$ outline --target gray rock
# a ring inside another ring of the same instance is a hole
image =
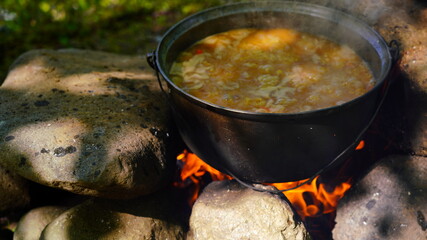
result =
[[[13,240],[39,240],[41,234],[44,228],[67,209],[66,207],[54,206],[46,206],[33,209],[23,216],[20,220],[17,226],[13,236]]]
[[[265,192],[260,192],[244,187],[233,181],[217,181],[209,184],[204,190],[195,203],[193,207],[190,219],[190,230],[186,239],[202,240],[209,239],[233,240],[240,239],[267,239],[274,240],[279,239],[296,240],[311,239],[303,224],[295,220],[295,215],[288,203],[277,195]],[[276,189],[272,187],[268,189]]]
[[[177,240],[184,239],[184,229],[182,226],[182,222],[179,217],[179,208],[175,204],[178,202],[169,191],[163,191],[160,193],[137,198],[132,200],[112,200],[98,199],[90,200],[65,212],[49,224],[44,230],[40,240],[71,240],[75,239],[84,240],[91,240],[96,239],[103,240],[124,239]]]
[[[345,240],[361,239],[380,240],[378,239],[396,240],[407,239],[422,240],[427,238],[427,224],[426,220],[427,212],[427,159],[423,157],[419,157],[401,156],[395,155],[382,160],[373,170],[354,186],[353,186],[340,202],[337,210],[336,223],[333,233],[334,239]]]
[[[78,50],[34,50],[24,54],[17,59],[0,89],[0,162],[7,168],[30,180],[49,186],[66,190],[79,194],[115,198],[130,198],[150,193],[162,187],[169,178],[177,154],[174,147],[178,145],[175,139],[178,134],[173,133],[170,122],[167,101],[152,73],[148,69],[145,58],[99,52]]]
[[[400,147],[403,150],[409,151],[421,156],[427,156],[427,107],[426,109],[427,102],[427,9],[419,5],[422,1],[407,1],[406,4],[393,6],[391,13],[378,20],[376,27],[379,32],[387,41],[396,40],[400,43],[401,58],[398,65],[402,73],[400,77],[403,78],[404,104],[405,111],[401,114],[405,127],[397,130],[403,132],[403,140]]]
[[[30,200],[28,189],[28,183],[25,179],[14,173],[7,170],[0,165],[0,212],[2,211],[9,210],[25,206],[29,204]]]

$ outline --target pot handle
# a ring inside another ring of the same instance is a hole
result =
[[[156,63],[156,58],[155,51],[153,51],[151,52],[146,54],[146,59],[151,68],[156,72],[157,81],[158,81],[160,88],[161,89],[163,93],[165,93],[168,98],[168,95],[163,86],[161,80],[159,70]]]
[[[390,86],[389,80],[387,83],[386,81],[382,90],[382,95],[378,105],[372,117],[369,121],[367,125],[364,127],[356,138],[355,141],[346,148],[327,165],[321,169],[308,179],[299,184],[294,187],[286,189],[276,190],[272,190],[259,188],[250,183],[248,183],[236,177],[236,176],[226,169],[225,170],[231,177],[244,186],[260,192],[267,192],[277,194],[296,189],[305,184],[309,184],[319,175],[327,169],[335,164],[335,162],[339,159],[354,147],[356,143],[360,142],[362,137],[367,130],[372,124],[376,117],[380,109],[383,104],[387,94]],[[392,68],[389,74],[393,75],[397,65],[400,59],[400,43],[396,40],[391,40],[388,45],[389,49],[392,59]]]
[[[260,192],[267,192],[275,194],[284,193],[284,192],[296,189],[306,184],[310,184],[315,178],[317,176],[324,170],[322,169],[317,173],[313,175],[313,176],[292,188],[284,189],[278,190],[280,189],[274,190],[267,189],[261,188],[259,188],[238,178],[229,172],[227,170],[227,174],[229,175],[235,180],[242,185],[253,190]]]

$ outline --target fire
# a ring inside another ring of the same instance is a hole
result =
[[[354,149],[359,150],[363,149],[365,145],[365,141],[363,140],[361,140],[358,145],[358,146]]]
[[[325,185],[319,181],[319,175],[311,181],[302,185],[295,189],[283,192],[294,208],[303,219],[306,217],[313,217],[334,212],[340,199],[344,196],[345,192],[350,189],[351,186],[350,181],[340,183],[334,186]],[[213,168],[204,162],[194,154],[190,153],[186,150],[176,158],[184,164],[183,165],[180,175],[180,181],[175,182],[174,186],[180,187],[193,186],[192,193],[189,202],[191,206],[197,199],[203,184],[203,176],[208,173],[212,181],[231,179],[231,177]],[[278,189],[288,189],[293,188],[307,180],[307,179],[298,181],[282,183],[278,183],[268,184],[274,186]],[[360,150],[364,148],[365,142],[361,141],[356,148],[356,150]]]
[[[177,156],[177,160],[183,162],[184,164],[181,170],[180,177],[181,178],[179,182],[174,182],[174,186],[179,187],[184,187],[188,185],[188,184],[192,184],[194,188],[190,197],[189,202],[191,206],[197,199],[201,189],[202,182],[202,178],[207,172],[210,176],[212,181],[224,180],[228,179],[229,180],[233,179],[229,176],[224,174],[210,166],[204,162],[194,154],[190,153],[185,149],[184,152]]]
[[[338,202],[344,195],[347,190],[350,189],[351,185],[349,182],[345,182],[341,183],[335,187],[332,191],[328,191],[326,185],[318,182],[319,175],[314,180],[295,189],[288,191],[283,192],[287,198],[292,204],[294,208],[302,218],[307,217],[312,217],[333,212],[334,212],[337,206]],[[292,188],[303,182],[308,179],[299,181],[282,183],[276,183],[270,184],[279,189],[287,189]]]

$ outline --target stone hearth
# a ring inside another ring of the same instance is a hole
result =
[[[190,211],[182,191],[171,187],[176,165],[175,157],[185,148],[170,119],[168,104],[159,87],[153,72],[148,66],[144,56],[129,56],[85,50],[63,49],[59,50],[34,50],[23,54],[15,61],[0,88],[0,239],[114,239],[130,238],[135,239],[203,239],[197,222],[211,223],[210,233],[213,239],[225,239],[232,235],[231,221],[215,236],[215,224],[227,224],[227,220],[219,221],[216,213],[227,219],[227,213],[214,210],[218,203],[208,201],[208,196],[195,203],[198,211],[215,211],[209,214],[189,215]],[[366,0],[350,1],[310,0],[312,2],[336,7],[364,20],[378,31],[387,41],[396,40],[400,43],[401,58],[397,65],[397,87],[393,91],[401,97],[397,107],[387,105],[392,111],[384,114],[378,136],[389,141],[384,155],[362,175],[337,208],[336,227],[330,235],[339,240],[352,239],[426,239],[427,142],[427,5],[420,0]],[[240,239],[256,239],[256,232],[261,236],[275,236],[279,239],[309,239],[306,229],[285,200],[270,194],[263,194],[224,181],[208,187],[207,196],[218,194],[218,198],[245,195],[259,206],[245,205],[237,200],[228,206],[238,203],[242,212],[254,209],[253,215],[269,213],[265,209],[281,209],[283,219],[273,214],[251,219],[256,225],[239,218],[240,222],[259,229],[251,229]],[[287,235],[285,223],[299,229],[292,235]],[[231,184],[233,194],[218,187]],[[274,225],[265,218],[279,219],[280,224]],[[229,215],[237,220],[237,211]],[[201,215],[205,215],[203,220],[193,220]],[[261,235],[270,230],[272,235]]]

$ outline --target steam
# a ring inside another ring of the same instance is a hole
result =
[[[380,27],[387,23],[387,19],[395,14],[396,10],[403,11],[407,10],[412,0],[282,0],[285,4],[281,4],[281,0],[263,1],[245,0],[223,0],[230,5],[222,8],[215,8],[187,20],[185,27],[181,26],[170,36],[176,38],[175,34],[182,35],[173,43],[175,49],[182,51],[191,44],[213,34],[239,28],[289,28],[306,33],[323,36],[333,41],[351,48],[368,64],[376,79],[382,79],[384,63],[382,59],[388,59],[388,48],[374,32],[372,27]],[[372,28],[365,26],[359,22],[345,16],[342,12],[361,20]],[[170,58],[175,59],[177,51],[172,51]],[[309,4],[326,7],[326,9],[317,7]],[[187,26],[191,27],[189,31],[185,32]],[[246,4],[235,4],[240,2]]]
[[[251,22],[250,26],[245,27],[258,27],[267,28],[288,27],[300,31],[318,35],[322,35],[336,42],[347,45],[358,53],[368,64],[373,72],[376,79],[380,79],[382,75],[381,59],[385,56],[386,49],[379,50],[379,47],[373,47],[375,43],[366,44],[372,39],[365,39],[359,35],[358,30],[353,32],[352,23],[344,20],[339,12],[343,12],[360,20],[372,27],[380,27],[387,23],[387,19],[394,14],[396,14],[396,8],[400,11],[406,11],[409,5],[412,0],[282,0],[288,3],[282,6],[275,1],[276,2],[264,1],[238,1],[239,2],[255,2],[257,7],[273,10],[272,12],[267,12],[262,15],[253,14],[254,16],[231,19],[230,26],[245,26],[242,22],[247,21]],[[318,5],[339,11],[320,11],[323,17],[316,19],[316,12],[313,13],[312,17],[305,18],[298,14],[288,13],[285,18],[277,16],[274,10],[281,10],[286,11],[294,6],[288,2],[295,2],[295,7],[302,3]],[[332,16],[324,16],[330,14]]]
[[[349,14],[357,17],[365,21],[370,24],[376,24],[382,18],[390,14],[397,9],[405,10],[413,0],[285,0],[290,1],[310,3],[319,5],[340,10]],[[228,0],[227,3],[246,2],[255,2],[253,1],[248,1]],[[255,1],[258,2],[263,2],[265,1]],[[267,6],[268,2],[265,2]]]
[[[398,0],[337,0],[321,0],[311,1],[309,0],[305,2],[320,2],[317,4],[321,4],[325,5],[339,9],[346,12],[363,19],[370,24],[375,24],[382,18],[388,14],[390,14],[393,8],[392,5],[400,5],[400,7],[404,7],[406,1]]]

